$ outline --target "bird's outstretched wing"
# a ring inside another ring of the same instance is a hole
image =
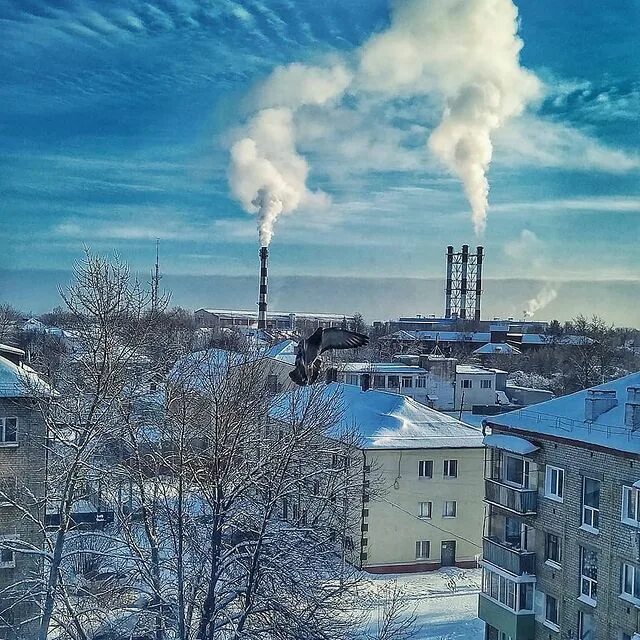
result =
[[[324,352],[331,349],[346,349],[357,348],[369,344],[369,337],[363,334],[337,328],[326,328],[322,334],[322,341],[320,353]]]

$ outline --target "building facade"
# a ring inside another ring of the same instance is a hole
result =
[[[578,640],[637,640],[640,623],[640,373],[589,390],[536,405],[534,409],[525,409],[487,419],[492,432],[486,439],[485,500],[487,507],[483,544],[483,580],[478,613],[486,623],[486,640],[540,640],[572,638]]]
[[[41,384],[30,370],[19,362],[25,353],[4,352],[0,345],[0,352],[9,357],[0,356],[0,639],[33,638],[35,634],[32,621],[39,613],[37,602],[41,569],[41,559],[38,553],[44,542],[43,527],[46,468],[45,447],[46,430],[44,420],[33,399]]]

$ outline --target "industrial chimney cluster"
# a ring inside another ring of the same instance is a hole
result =
[[[463,245],[461,252],[454,252],[454,246],[447,246],[446,288],[445,293],[445,318],[458,318],[462,320],[469,320],[480,321],[481,313],[482,278],[482,269],[484,250],[482,246],[477,246],[475,254],[469,252],[469,245]]]
[[[268,274],[268,248],[264,246],[259,250],[260,264],[259,297],[258,306],[258,329],[267,329],[267,296]]]

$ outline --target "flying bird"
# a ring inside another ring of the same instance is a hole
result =
[[[291,380],[301,386],[313,384],[317,379],[322,366],[321,354],[332,349],[352,349],[367,345],[369,341],[369,336],[363,334],[338,328],[326,328],[319,327],[313,334],[298,343],[294,370],[289,373]]]

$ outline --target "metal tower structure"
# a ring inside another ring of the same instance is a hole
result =
[[[258,302],[258,329],[267,329],[267,298],[268,276],[268,248],[264,246],[261,247],[259,252],[260,262],[259,297]]]
[[[482,275],[482,268],[484,256],[484,250],[482,246],[478,246],[475,253],[469,253],[469,245],[463,245],[461,252],[454,252],[454,246],[447,246],[446,263],[445,318],[458,318],[462,320],[472,320],[479,322],[481,315]]]
[[[159,301],[159,283],[162,277],[159,271],[159,238],[156,241],[156,260],[154,268],[152,272],[151,287],[151,300],[152,310],[156,311],[158,307]]]

